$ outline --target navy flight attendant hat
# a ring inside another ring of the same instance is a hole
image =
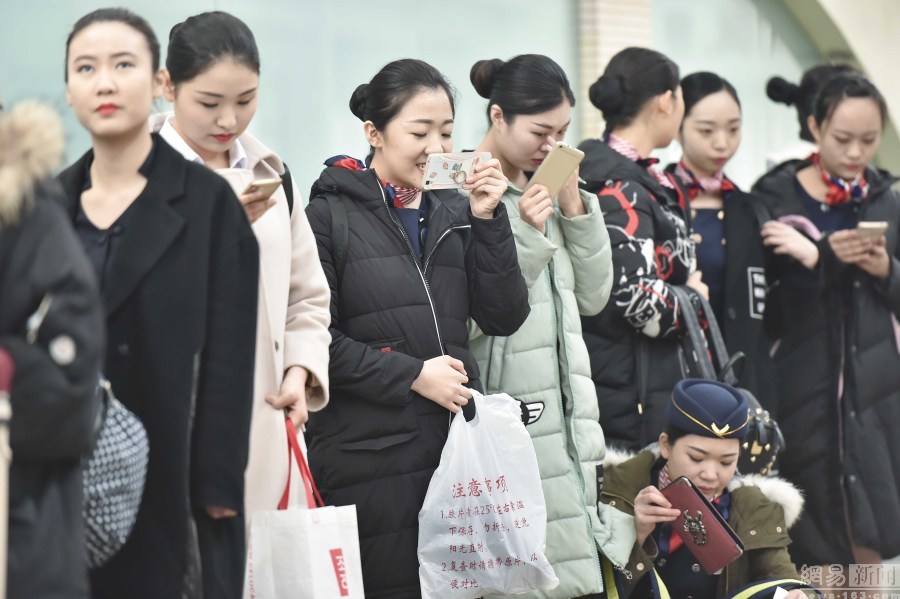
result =
[[[670,425],[687,433],[708,437],[727,439],[733,438],[742,439],[747,435],[750,416],[747,401],[741,392],[728,384],[704,379],[683,379],[676,384],[667,411],[668,420]]]

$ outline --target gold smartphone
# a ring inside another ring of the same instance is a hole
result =
[[[856,230],[861,237],[868,239],[876,240],[885,234],[889,225],[887,221],[863,221],[859,222]]]
[[[576,148],[560,142],[548,154],[529,181],[524,190],[526,190],[535,184],[540,184],[546,187],[552,197],[556,197],[565,183],[578,166],[584,157],[584,153]]]
[[[262,191],[264,195],[263,199],[268,199],[283,183],[281,178],[271,178],[267,179],[263,179],[255,180],[248,185],[244,190],[241,195],[245,195],[252,192]]]

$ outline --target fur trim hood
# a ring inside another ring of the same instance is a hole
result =
[[[42,180],[52,175],[60,162],[64,146],[63,126],[59,115],[51,108],[37,102],[22,102],[6,113],[0,113],[0,229],[16,223],[26,205],[31,202],[36,185]]]
[[[796,522],[801,515],[805,500],[800,489],[784,479],[772,476],[750,475],[742,475],[738,474],[732,480],[728,487],[730,492],[742,487],[756,487],[771,501],[778,504],[783,508],[786,526],[790,529]],[[607,448],[604,464],[605,470],[616,466],[636,456],[638,454],[611,448]],[[660,457],[659,443],[653,443],[642,450],[651,452],[656,458]]]

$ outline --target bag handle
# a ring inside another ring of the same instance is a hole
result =
[[[709,354],[706,337],[701,327],[696,311],[693,306],[691,294],[686,288],[670,284],[669,288],[679,303],[679,308],[678,312],[684,324],[690,343],[693,355],[691,357],[696,365],[697,372],[693,375],[709,380],[716,380],[715,369]]]
[[[285,424],[287,433],[289,462],[287,483],[281,499],[278,505],[278,510],[286,510],[288,506],[291,478],[290,458],[293,453],[301,475],[309,509],[313,509],[317,507],[324,507],[324,502],[314,481],[307,462],[302,452],[294,425],[290,418],[285,418]]]

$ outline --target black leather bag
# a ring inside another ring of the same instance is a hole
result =
[[[735,370],[745,358],[742,352],[729,355],[715,316],[707,300],[693,289],[687,287],[671,286],[679,303],[679,315],[682,319],[686,332],[682,342],[691,376],[724,382],[735,387],[746,397],[751,414],[748,434],[742,444],[742,449],[738,462],[738,471],[743,474],[775,475],[778,455],[784,450],[785,442],[777,423],[751,392],[738,386]],[[701,323],[701,315],[706,323],[705,331]]]

